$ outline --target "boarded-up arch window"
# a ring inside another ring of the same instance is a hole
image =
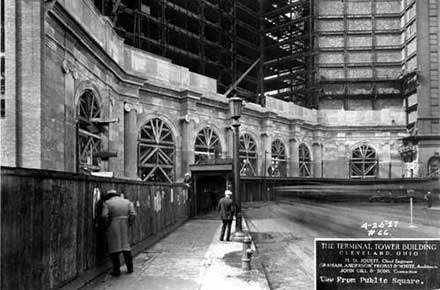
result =
[[[139,134],[138,149],[138,173],[142,180],[146,181],[167,182],[171,183],[174,179],[175,153],[175,144],[172,132],[168,125],[159,118],[153,118],[147,122],[142,126]]]
[[[287,160],[285,147],[281,140],[278,139],[273,142],[272,141],[271,152],[271,166],[268,171],[271,176],[276,177],[286,177]]]
[[[221,157],[221,153],[222,151],[220,141],[218,135],[209,127],[204,127],[198,134],[195,141],[195,164],[203,163],[204,162],[208,162],[208,160],[214,160]]]
[[[312,175],[312,169],[311,171],[312,163],[312,162],[309,148],[304,144],[300,144],[298,150],[299,150],[298,154],[299,158],[299,175],[302,177],[308,177]]]
[[[240,175],[245,176],[256,176],[257,160],[258,159],[257,152],[257,148],[255,140],[248,134],[246,133],[240,136],[240,147],[239,151],[240,165]]]
[[[354,148],[351,153],[350,164],[350,177],[355,178],[376,177],[378,172],[378,160],[376,150],[367,144],[361,144]]]
[[[440,157],[438,156],[433,156],[435,157],[431,157],[428,163],[428,176],[440,176]]]
[[[84,172],[99,171],[100,169],[100,161],[96,154],[101,151],[102,139],[101,131],[94,122],[93,119],[97,119],[101,117],[101,109],[97,98],[91,90],[85,90],[78,100],[77,109],[77,128],[78,164],[79,170]]]

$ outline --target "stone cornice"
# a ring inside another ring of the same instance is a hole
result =
[[[172,89],[155,85],[154,84],[146,83],[140,88],[140,92],[145,92],[155,94],[159,96],[157,97],[163,97],[163,96],[175,99],[181,99],[181,94],[182,93],[177,90]]]
[[[228,113],[229,111],[229,106],[227,102],[224,102],[217,100],[210,99],[202,96],[198,102],[197,101],[197,106],[212,107],[224,112],[224,113]]]
[[[59,3],[55,3],[53,7],[48,13],[62,25],[64,29],[72,34],[81,45],[85,46],[89,53],[93,55],[100,63],[115,75],[120,80],[124,82],[141,86],[148,80],[128,73],[118,64],[107,53],[81,26]]]
[[[180,97],[183,99],[191,99],[197,101],[201,99],[202,95],[203,94],[194,91],[188,90],[184,90],[180,92]]]
[[[202,94],[198,92],[189,90],[185,90],[179,91],[177,90],[159,86],[154,84],[147,83],[139,89],[141,93],[142,92],[153,94],[160,98],[167,97],[176,101],[181,102],[185,102],[189,100],[192,100],[198,102],[202,99]]]

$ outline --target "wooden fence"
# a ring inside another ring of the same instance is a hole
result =
[[[114,188],[123,193],[125,197],[132,201],[138,214],[135,224],[131,229],[132,235],[132,245],[142,247],[143,242],[162,233],[174,225],[182,223],[188,218],[189,206],[183,184],[157,184],[110,178],[104,178],[52,171],[21,169],[1,167],[1,289],[57,289],[76,278],[86,271],[107,263],[106,245],[103,230],[96,226],[94,203],[93,197],[98,191],[102,193],[109,189]]]
[[[274,185],[274,181],[264,178],[260,177],[241,177],[240,183],[240,187],[241,199],[243,202],[266,201],[274,200],[275,196],[272,189]]]

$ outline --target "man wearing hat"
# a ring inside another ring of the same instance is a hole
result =
[[[431,208],[433,203],[433,197],[430,191],[428,191],[427,194],[426,193],[424,197],[427,202],[427,208]]]
[[[224,197],[220,199],[218,204],[217,209],[220,213],[220,217],[222,220],[222,227],[220,237],[220,241],[224,241],[225,228],[226,230],[226,241],[230,241],[230,236],[231,228],[233,217],[235,213],[235,207],[234,203],[231,198],[232,194],[231,190],[226,190],[225,193],[225,197]]]
[[[129,241],[128,228],[134,221],[136,214],[133,204],[128,200],[121,197],[116,190],[112,189],[107,191],[107,195],[109,198],[103,203],[102,216],[107,222],[106,234],[108,242],[108,248],[113,266],[113,271],[110,273],[114,276],[120,276],[120,263],[119,256],[122,251],[127,269],[127,273],[133,273],[133,263]]]

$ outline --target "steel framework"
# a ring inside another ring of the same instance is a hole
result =
[[[262,25],[262,32],[261,57],[260,72],[263,72],[264,78],[260,80],[260,94],[269,95],[276,98],[294,102],[300,105],[308,107],[317,107],[317,101],[314,89],[314,68],[313,27],[313,0],[275,0],[264,2],[261,9],[262,13],[261,21]]]
[[[313,45],[312,31],[313,25],[313,0],[286,0],[264,1],[242,0],[93,0],[101,13],[111,18],[119,35],[123,37],[127,44],[171,59],[174,63],[187,67],[192,71],[217,79],[219,93],[225,93],[246,71],[257,59],[261,59],[259,68],[254,68],[241,80],[235,91],[245,100],[265,105],[265,95],[295,102],[302,105],[313,106],[314,101],[310,100],[313,77],[312,49]]]

